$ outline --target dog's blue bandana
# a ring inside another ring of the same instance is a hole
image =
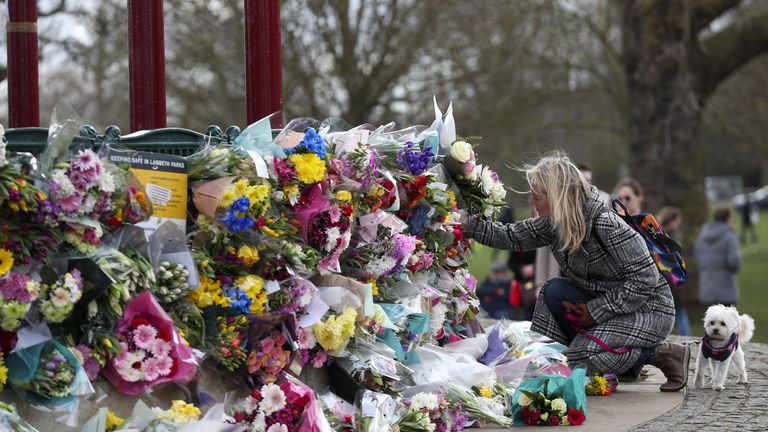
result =
[[[719,348],[712,347],[710,343],[711,337],[705,333],[702,339],[701,353],[705,358],[720,361],[726,360],[738,347],[738,333],[733,333],[725,347]]]

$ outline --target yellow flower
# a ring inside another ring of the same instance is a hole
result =
[[[112,348],[113,345],[110,339],[108,338],[104,338],[102,342],[103,345],[108,349]]]
[[[107,431],[113,431],[120,427],[125,423],[125,419],[118,416],[113,412],[109,410],[106,417],[106,427],[105,425]]]
[[[234,190],[230,187],[225,190],[223,194],[220,202],[219,205],[220,208],[225,208],[229,206],[236,198],[236,194]]]
[[[261,292],[264,284],[264,280],[261,277],[253,275],[247,275],[245,276],[239,277],[236,281],[237,286],[245,293],[250,297],[254,297],[260,292]]]
[[[0,276],[6,275],[12,267],[14,263],[13,254],[8,250],[3,248],[4,249],[0,249]]]
[[[189,293],[188,298],[200,309],[216,305],[227,307],[229,306],[228,298],[222,295],[221,282],[217,280],[213,280],[201,274],[200,279],[200,285],[198,289]]]
[[[375,278],[369,278],[367,282],[371,284],[372,288],[372,294],[373,296],[377,296],[379,292],[378,290],[378,286]]]
[[[3,358],[1,353],[0,355],[0,389],[1,391],[4,387],[7,381],[7,376],[8,370],[4,363]]]
[[[313,153],[308,153],[306,154],[294,154],[289,157],[290,161],[293,163],[300,181],[306,184],[312,184],[320,182],[325,178],[326,170],[325,162],[319,158],[320,157]]]
[[[197,420],[201,415],[201,411],[192,404],[189,404],[181,400],[173,400],[170,410],[160,411],[156,413],[156,418],[163,420],[170,420],[179,425],[185,424],[193,420]]]
[[[312,327],[318,342],[326,351],[332,352],[342,350],[346,345],[350,337],[354,335],[356,326],[355,322],[357,315],[356,309],[351,308],[345,308],[344,312],[338,316],[331,315],[325,322],[319,322]]]
[[[451,189],[446,192],[448,196],[448,205],[452,207],[457,205],[456,198],[454,193]]]
[[[242,259],[245,265],[249,267],[258,262],[260,258],[258,252],[258,250],[248,245],[242,245],[237,251],[237,256]]]
[[[485,398],[492,398],[493,394],[491,389],[487,386],[483,386],[479,387],[479,395]]]
[[[262,231],[266,234],[272,237],[278,238],[280,235],[277,231],[273,230],[267,226],[266,225],[261,227]]]
[[[352,194],[348,191],[344,190],[341,190],[336,192],[336,199],[342,203],[346,203],[351,202],[352,198]]]

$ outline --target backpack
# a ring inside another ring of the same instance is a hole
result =
[[[667,281],[672,288],[676,288],[684,282],[687,276],[686,265],[681,254],[681,247],[678,243],[668,236],[653,214],[649,213],[642,213],[635,215],[630,215],[628,210],[620,200],[614,199],[612,203],[612,210],[631,227],[642,236],[655,263],[661,274]],[[607,251],[605,244],[601,240],[593,225],[593,235],[601,246]]]

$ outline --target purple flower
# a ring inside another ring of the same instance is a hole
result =
[[[32,299],[31,293],[27,289],[27,283],[30,279],[26,276],[12,271],[8,276],[0,280],[0,293],[2,293],[5,300],[16,301],[24,304],[29,303]]]
[[[73,158],[71,165],[73,169],[81,171],[87,171],[94,170],[100,172],[101,167],[101,163],[97,155],[91,150],[87,149],[79,152],[78,155]]]
[[[415,249],[416,245],[416,238],[411,236],[400,234],[396,234],[393,239],[394,241],[394,249],[390,256],[396,260],[400,261],[404,258],[410,257]]]
[[[423,150],[413,149],[417,146],[413,142],[409,141],[406,144],[406,148],[398,153],[398,162],[401,168],[408,171],[414,175],[421,175],[427,168],[434,155],[429,147]]]

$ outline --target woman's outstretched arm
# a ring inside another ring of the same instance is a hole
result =
[[[532,218],[513,223],[507,224],[480,219],[478,216],[470,216],[462,226],[463,233],[484,245],[499,249],[522,251],[531,250],[541,247],[548,246],[554,242],[556,235],[548,219],[544,218]]]

